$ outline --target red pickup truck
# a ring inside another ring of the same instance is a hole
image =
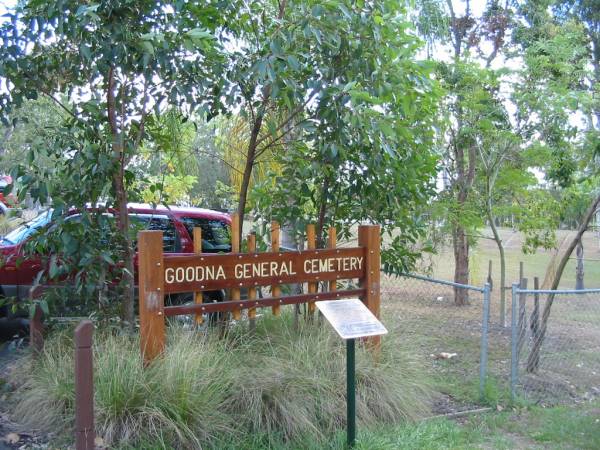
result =
[[[8,208],[14,207],[17,203],[16,199],[14,195],[10,194],[5,198],[2,190],[12,183],[12,177],[5,175],[0,175],[0,214],[6,214]]]
[[[227,214],[207,209],[159,206],[155,208],[146,204],[129,204],[130,223],[137,229],[162,230],[164,251],[170,253],[193,253],[193,227],[202,228],[202,251],[208,253],[231,252],[230,230],[231,218]],[[0,238],[0,297],[15,297],[19,300],[28,298],[29,291],[42,267],[42,259],[38,257],[24,256],[24,244],[36,231],[50,228],[52,211],[46,211],[33,220],[21,226]],[[206,293],[214,301],[222,301],[222,292]],[[9,311],[7,306],[0,307],[0,318],[7,316]],[[77,220],[78,214],[74,212],[66,219]]]

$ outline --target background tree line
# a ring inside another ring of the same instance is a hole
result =
[[[508,219],[527,236],[525,251],[555,247],[554,230],[561,224],[586,230],[600,200],[598,188],[600,42],[597,0],[570,2],[549,0],[491,1],[475,11],[470,1],[421,0],[405,7],[394,1],[285,1],[165,2],[126,0],[92,2],[27,0],[12,9],[0,29],[0,105],[3,124],[0,147],[3,168],[14,175],[21,198],[26,192],[43,202],[51,198],[56,222],[62,226],[67,209],[101,202],[118,210],[118,221],[108,227],[91,211],[78,229],[65,229],[44,244],[51,253],[69,253],[46,278],[76,271],[79,289],[93,297],[115,261],[123,261],[122,316],[133,324],[133,249],[126,210],[126,202],[181,203],[249,212],[262,221],[279,220],[295,235],[301,234],[306,222],[316,222],[320,242],[328,226],[336,225],[341,238],[349,238],[354,224],[364,221],[381,223],[388,242],[382,256],[385,268],[395,272],[409,271],[422,252],[434,250],[440,235],[451,242],[455,260],[455,282],[469,284],[469,255],[484,226],[489,226],[501,257],[502,285],[505,281],[504,246],[496,227]],[[116,244],[108,249],[81,244],[110,240]],[[455,299],[460,306],[469,300],[461,289]],[[98,270],[87,271],[92,260]]]

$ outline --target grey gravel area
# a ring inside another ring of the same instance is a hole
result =
[[[18,356],[19,352],[24,350],[26,343],[23,339],[17,339],[8,341],[0,341],[0,450],[12,450],[47,449],[48,445],[44,436],[37,433],[28,431],[11,420],[7,409],[10,392],[10,387],[6,380],[6,374],[8,365]]]

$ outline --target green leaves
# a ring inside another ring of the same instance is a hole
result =
[[[404,12],[385,2],[364,6],[368,12],[363,15],[356,5],[346,2],[328,2],[304,9],[303,31],[292,40],[297,45],[291,50],[301,56],[298,60],[306,63],[295,89],[306,87],[300,98],[306,98],[307,92],[315,92],[315,98],[303,109],[304,119],[292,132],[293,140],[277,158],[281,168],[275,183],[267,181],[257,186],[252,195],[252,203],[266,221],[273,217],[292,226],[300,233],[307,222],[317,223],[324,210],[324,226],[337,225],[340,238],[349,237],[351,225],[364,220],[384,224],[384,233],[400,230],[384,253],[385,261],[392,266],[405,269],[413,263],[417,255],[424,224],[419,217],[431,191],[436,159],[432,151],[432,119],[436,108],[437,92],[426,66],[415,62],[416,39],[397,26]],[[319,22],[311,19],[318,16]]]

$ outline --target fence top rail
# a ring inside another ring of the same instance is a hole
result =
[[[516,291],[517,294],[555,294],[568,295],[572,294],[577,295],[592,293],[600,293],[600,288],[588,289],[575,290],[575,289],[570,290],[568,289],[557,290],[539,289],[521,289],[517,288]]]
[[[449,281],[436,279],[419,275],[408,273],[401,273],[400,276],[408,277],[420,280],[434,283],[444,285],[472,290],[480,292],[485,292],[485,287],[480,287],[469,285],[462,284]]]

